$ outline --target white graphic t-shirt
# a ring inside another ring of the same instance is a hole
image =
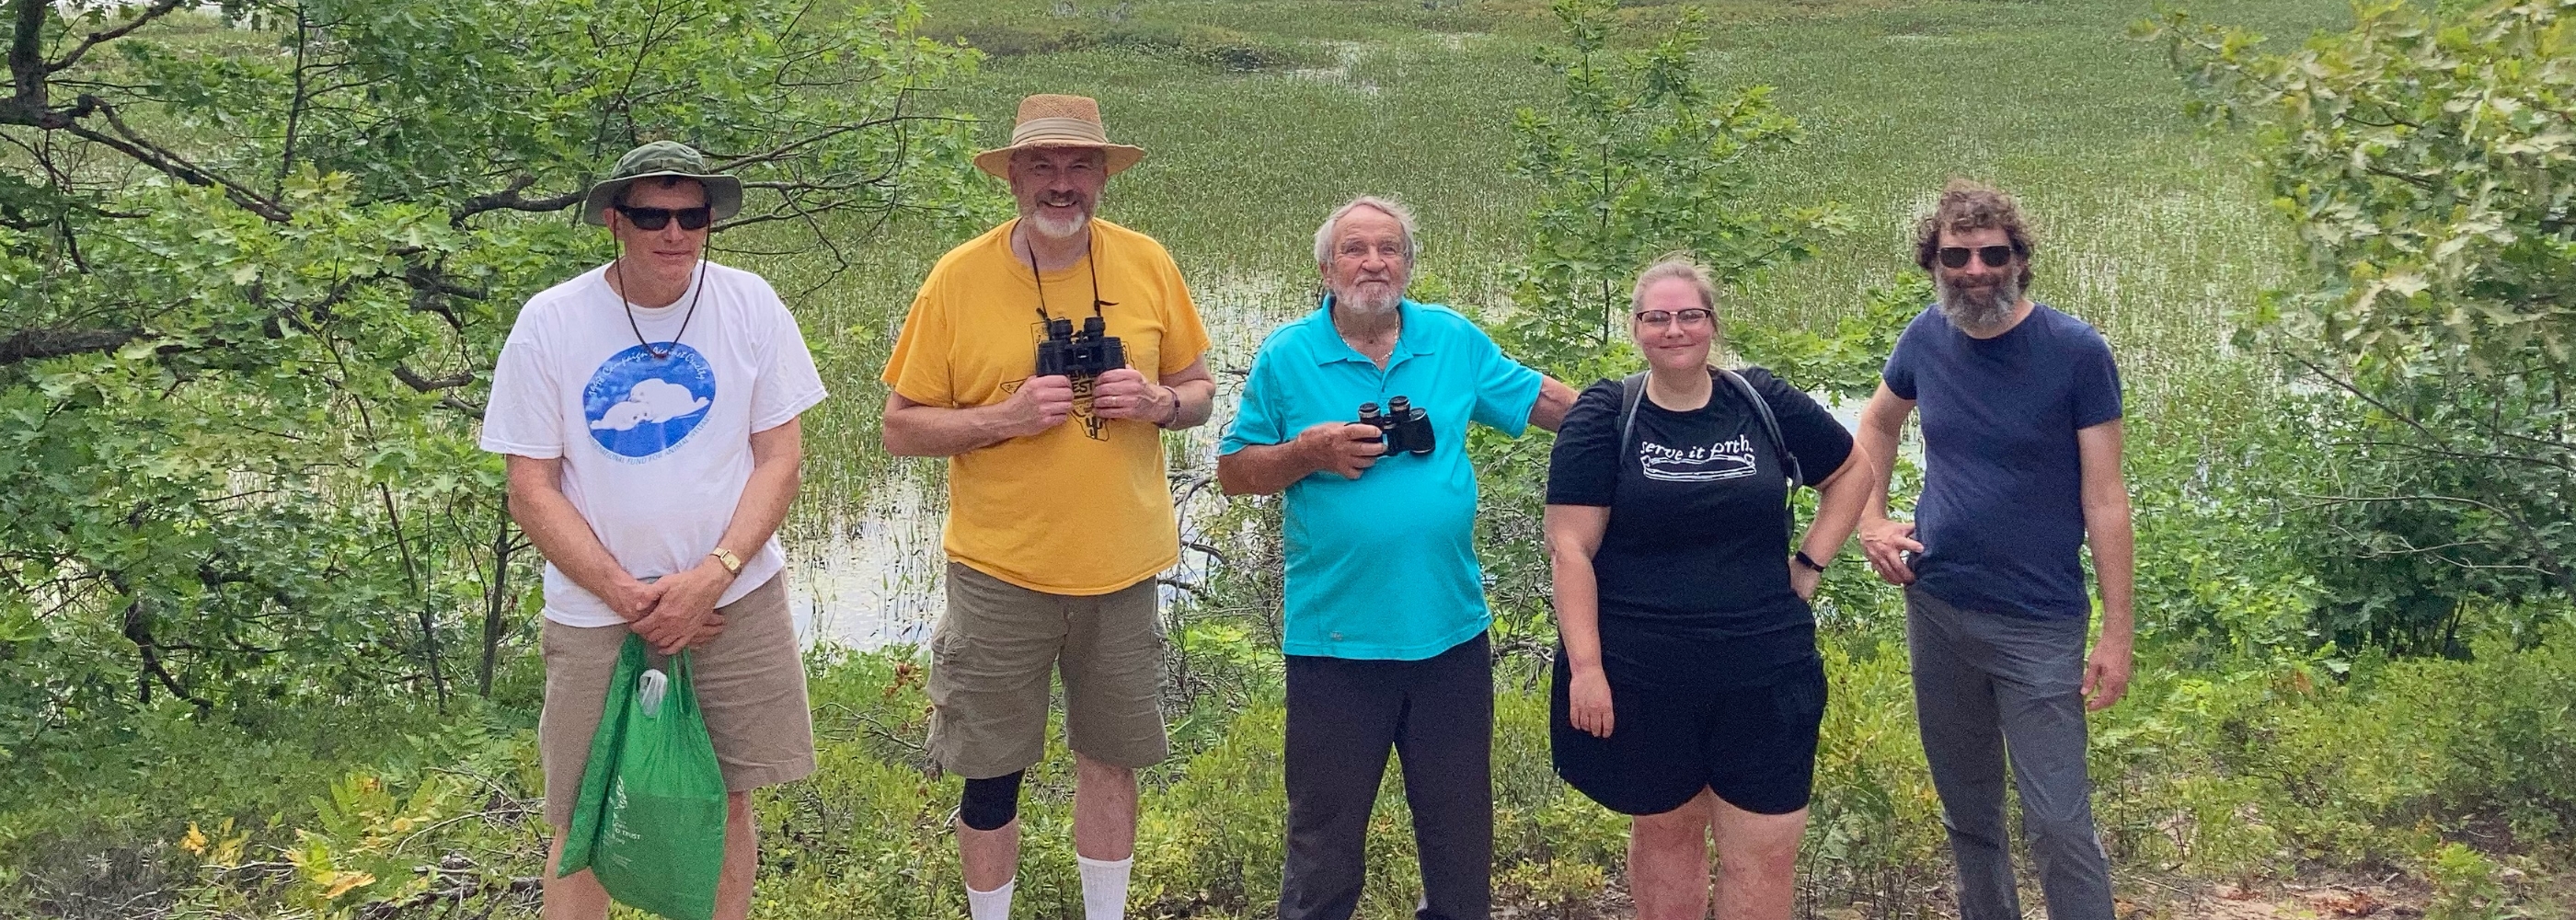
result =
[[[522,309],[499,359],[479,445],[486,451],[544,459],[563,458],[562,491],[620,566],[639,579],[673,574],[696,566],[721,539],[754,468],[749,436],[789,422],[827,395],[795,320],[769,285],[756,274],[703,262],[694,318],[688,318],[692,294],[661,308],[629,308],[605,281],[605,265],[535,295]],[[544,578],[545,618],[574,627],[612,626],[626,622],[605,603],[548,563]],[[785,563],[775,536],[750,558],[719,604],[731,603],[777,575]]]

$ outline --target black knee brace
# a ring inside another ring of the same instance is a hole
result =
[[[1020,788],[1025,770],[989,779],[968,779],[965,783],[959,817],[967,827],[980,831],[997,830],[1014,820],[1017,814]]]

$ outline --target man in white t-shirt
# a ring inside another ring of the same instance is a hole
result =
[[[730,795],[716,918],[747,916],[756,856],[749,790],[803,778],[816,767],[803,667],[786,600],[783,554],[774,535],[798,489],[801,451],[798,416],[826,395],[794,319],[764,279],[704,260],[710,225],[740,210],[740,181],[710,172],[696,150],[664,140],[631,151],[585,196],[583,219],[608,228],[620,246],[617,260],[537,294],[521,311],[498,362],[480,446],[507,457],[510,512],[546,558],[542,649],[547,681],[539,735],[547,819],[555,828],[548,866],[557,865],[616,661],[628,633],[640,634],[660,655],[691,649],[696,694]],[[545,871],[544,914],[552,920],[605,918],[610,898],[588,870],[561,879]]]

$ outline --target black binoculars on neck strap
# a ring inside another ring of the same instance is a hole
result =
[[[1035,375],[1040,376],[1065,376],[1076,379],[1088,379],[1127,365],[1123,345],[1118,337],[1106,335],[1104,319],[1097,315],[1085,319],[1081,332],[1074,332],[1071,319],[1055,318],[1045,322],[1046,340],[1037,343]]]
[[[1406,451],[1418,455],[1427,455],[1435,449],[1436,443],[1434,430],[1424,410],[1411,405],[1407,397],[1399,395],[1390,399],[1383,413],[1375,402],[1363,403],[1359,409],[1358,423],[1379,428],[1387,456]]]

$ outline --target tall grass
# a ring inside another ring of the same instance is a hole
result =
[[[2207,443],[2214,418],[2243,417],[2263,401],[2256,373],[2225,347],[2231,316],[2291,271],[2288,235],[2263,200],[2240,139],[2204,132],[2183,114],[2184,93],[2155,48],[2126,39],[2123,28],[2145,10],[2130,2],[1982,3],[1821,0],[1792,4],[1710,3],[1720,20],[1704,59],[1724,83],[1777,85],[1782,106],[1806,124],[1806,142],[1760,165],[1756,196],[1777,204],[1843,201],[1860,225],[1812,260],[1745,283],[1726,297],[1730,322],[1822,328],[1857,309],[1862,291],[1909,270],[1911,221],[1949,176],[1985,178],[2018,193],[2040,229],[2036,296],[2102,327],[2122,361],[2134,440],[2149,448]],[[1185,24],[1230,30],[1276,46],[1309,49],[1319,64],[1240,72],[1182,57],[1108,48],[998,56],[938,102],[987,119],[986,137],[1003,143],[1017,98],[1036,91],[1098,96],[1113,137],[1148,148],[1148,160],[1110,183],[1102,215],[1158,237],[1175,255],[1219,344],[1209,357],[1227,401],[1262,332],[1314,303],[1309,234],[1328,208],[1360,192],[1398,195],[1423,214],[1425,251],[1417,275],[1470,311],[1507,310],[1501,273],[1519,256],[1532,188],[1510,174],[1515,109],[1551,104],[1556,79],[1533,59],[1554,28],[1541,3],[1287,2],[937,0],[928,28],[963,22]],[[887,239],[860,249],[744,259],[778,280],[823,357],[835,398],[807,415],[808,487],[791,532],[808,560],[849,558],[851,540],[890,516],[937,515],[939,464],[890,460],[878,449],[877,420],[885,391],[875,380],[914,289],[935,258],[969,231],[897,224]],[[2291,36],[2344,21],[2349,13],[2334,0],[2252,0],[2228,4],[2231,17]],[[1643,3],[1628,12],[1637,38],[1653,34],[1674,8]],[[1211,429],[1175,443],[1177,462],[1203,463]],[[916,523],[896,521],[905,553],[925,545]],[[920,564],[883,589],[917,589]],[[811,603],[870,604],[860,591]],[[1008,214],[999,181],[993,183],[996,216]],[[812,583],[840,576],[809,568]]]

